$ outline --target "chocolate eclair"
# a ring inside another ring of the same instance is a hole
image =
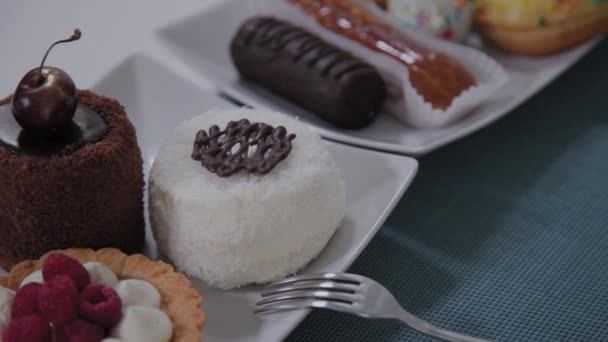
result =
[[[307,31],[270,17],[254,17],[242,24],[231,43],[231,53],[233,61],[241,76],[275,93],[316,114],[330,123],[338,127],[351,129],[364,127],[372,122],[381,110],[386,96],[385,85],[379,73],[370,65],[320,39]]]

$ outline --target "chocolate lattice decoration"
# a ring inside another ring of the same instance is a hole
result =
[[[264,123],[251,123],[246,119],[229,122],[223,131],[216,125],[211,126],[208,132],[204,130],[197,131],[192,155],[192,159],[199,161],[205,168],[221,177],[227,177],[236,173],[243,169],[250,173],[263,175],[268,173],[279,163],[287,157],[291,150],[291,141],[296,138],[295,134],[287,134],[286,128],[282,126],[274,127]]]

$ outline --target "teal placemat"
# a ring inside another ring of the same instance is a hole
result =
[[[608,341],[608,41],[604,42],[553,84],[501,121],[470,137],[422,158],[419,175],[386,224],[352,267],[350,271],[369,276],[385,284],[410,311],[438,325],[500,341]],[[431,341],[397,323],[366,320],[338,313],[315,311],[290,336],[289,341]]]

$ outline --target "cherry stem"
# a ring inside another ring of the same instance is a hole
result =
[[[73,33],[72,36],[66,39],[60,40],[53,43],[47,50],[41,62],[40,66],[38,70],[38,80],[41,80],[43,75],[42,74],[42,70],[47,57],[49,53],[54,46],[58,44],[70,42],[74,41],[79,40],[81,36],[81,32],[80,29],[76,28]]]

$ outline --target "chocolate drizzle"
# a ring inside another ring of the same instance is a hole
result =
[[[287,157],[291,150],[291,141],[296,138],[295,134],[288,134],[284,126],[273,127],[264,123],[251,123],[246,119],[229,122],[223,131],[216,125],[210,126],[209,131],[201,130],[197,132],[191,159],[201,162],[202,166],[221,177],[228,177],[244,169],[246,172],[263,175],[269,173],[275,166]]]
[[[372,68],[368,65],[363,63],[349,54],[337,49],[307,32],[299,28],[269,17],[261,17],[247,23],[247,25],[252,26],[251,31],[247,31],[245,41],[250,45],[256,45],[259,47],[267,47],[276,53],[288,55],[295,63],[303,64],[308,69],[321,71],[323,78],[331,78],[338,80],[350,72],[357,70],[367,70]]]

